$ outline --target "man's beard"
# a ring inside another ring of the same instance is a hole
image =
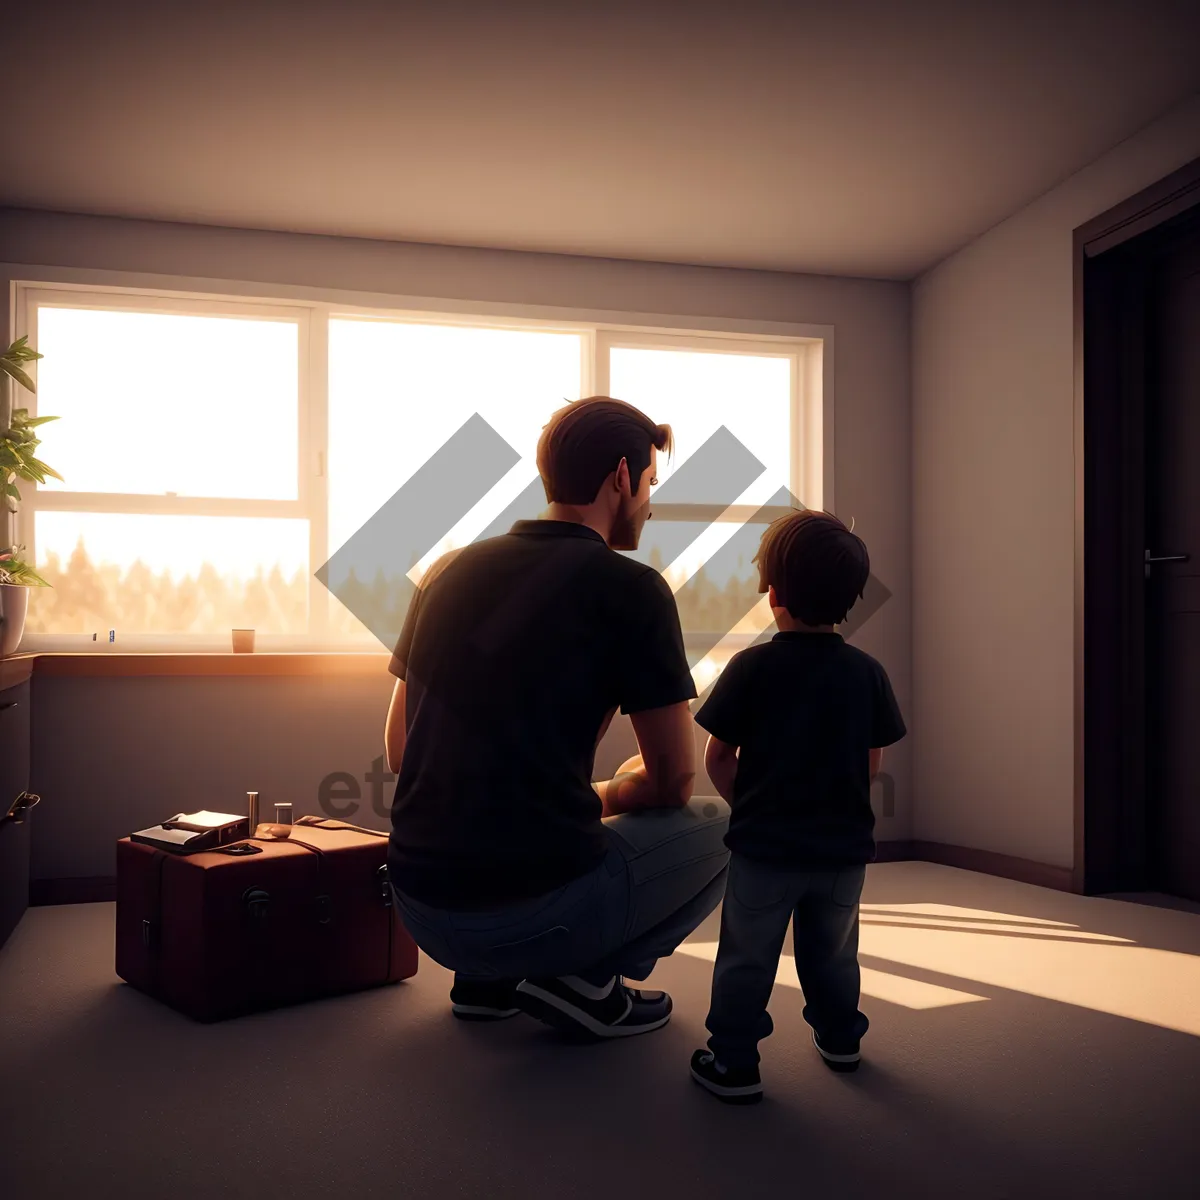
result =
[[[615,550],[633,551],[637,549],[645,519],[650,514],[644,509],[639,509],[629,513],[621,513],[615,518],[609,538],[609,547]]]

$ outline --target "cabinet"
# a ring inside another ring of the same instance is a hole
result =
[[[0,690],[0,947],[5,942],[24,914],[28,905],[30,861],[30,832],[35,813],[29,811],[21,822],[3,819],[15,799],[30,786],[30,681]]]

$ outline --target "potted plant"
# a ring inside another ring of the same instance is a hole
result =
[[[30,417],[26,408],[14,408],[0,439],[0,490],[6,503],[0,515],[0,604],[0,658],[14,653],[22,637],[27,612],[29,588],[51,586],[20,557],[23,546],[3,547],[11,515],[15,513],[20,496],[17,481],[43,483],[48,476],[62,480],[57,472],[36,458],[34,452],[40,441],[35,432],[36,427],[57,418],[52,416]],[[0,357],[0,372],[36,395],[35,385],[21,364],[41,359],[42,355],[28,348],[25,336],[10,345]],[[0,403],[0,419],[6,406]]]

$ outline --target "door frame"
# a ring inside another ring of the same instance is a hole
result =
[[[1146,811],[1144,801],[1144,578],[1140,567],[1145,544],[1143,467],[1145,352],[1141,314],[1146,298],[1143,282],[1153,233],[1168,222],[1200,215],[1200,158],[1074,230],[1074,846],[1072,889],[1079,894],[1150,890]]]

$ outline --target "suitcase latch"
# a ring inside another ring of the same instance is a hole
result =
[[[318,923],[322,925],[327,925],[331,923],[332,917],[332,901],[330,895],[319,895],[317,898],[317,915]]]
[[[243,895],[243,903],[250,918],[257,922],[265,920],[267,913],[270,897],[268,892],[258,888],[250,888]]]
[[[152,948],[153,940],[153,926],[151,920],[145,918],[142,922],[142,946],[148,950]]]
[[[384,907],[392,908],[393,902],[393,895],[389,877],[387,865],[385,864],[378,868],[376,875],[381,891],[381,897]]]

